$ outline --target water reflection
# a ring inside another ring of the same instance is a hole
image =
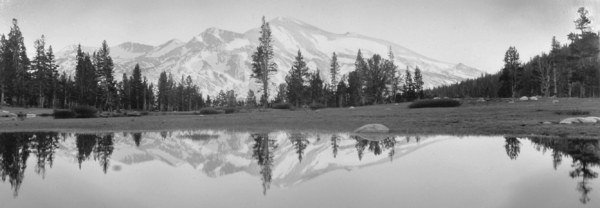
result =
[[[272,191],[270,187],[284,188],[293,186],[339,170],[353,170],[392,162],[396,159],[409,154],[429,145],[455,137],[413,137],[356,135],[345,133],[326,134],[305,132],[301,133],[279,132],[259,133],[204,130],[198,131],[113,133],[95,134],[73,134],[48,132],[32,133],[0,133],[0,173],[3,183],[9,184],[14,196],[18,195],[20,189],[33,189],[27,185],[22,185],[25,179],[27,166],[32,166],[31,171],[43,179],[50,171],[57,160],[80,169],[91,169],[101,175],[110,173],[114,176],[119,176],[116,171],[127,170],[127,166],[153,162],[165,164],[169,167],[190,167],[202,175],[210,177],[219,177],[236,173],[243,173],[251,177],[253,182],[260,183],[263,196]],[[592,182],[599,176],[597,172],[600,162],[600,149],[599,140],[578,140],[506,137],[494,146],[503,160],[519,163],[527,152],[549,153],[553,169],[559,171],[562,163],[570,162],[568,174],[565,178],[577,179],[576,189],[582,203],[589,203],[593,198]],[[470,141],[459,141],[466,144]]]
[[[551,157],[554,170],[562,163],[563,158],[572,158],[572,163],[571,167],[574,168],[569,172],[569,176],[574,179],[580,178],[580,180],[577,184],[577,191],[581,193],[580,202],[586,204],[591,200],[589,195],[593,188],[589,185],[591,180],[598,177],[598,173],[592,170],[593,167],[600,167],[600,140],[588,139],[563,139],[541,138],[532,137],[527,139],[532,142],[536,150],[544,153],[551,149]],[[520,151],[520,143],[519,139],[512,137],[506,137],[506,142],[505,146],[508,157],[512,160],[516,160]]]

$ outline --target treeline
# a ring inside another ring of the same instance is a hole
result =
[[[431,96],[462,97],[500,97],[541,96],[548,97],[552,96],[561,97],[600,97],[600,38],[600,33],[591,32],[591,22],[588,11],[583,7],[578,9],[579,18],[574,21],[577,32],[568,34],[569,43],[561,44],[553,36],[550,51],[535,56],[525,63],[521,63],[518,51],[515,47],[509,47],[505,54],[503,70],[493,75],[485,75],[479,78],[465,81],[448,86],[441,86],[428,91]]]
[[[394,57],[390,47],[387,60],[375,53],[371,58],[363,58],[361,51],[358,51],[355,63],[355,70],[345,75],[340,75],[340,67],[335,53],[333,53],[329,70],[331,80],[322,80],[320,69],[316,69],[311,73],[300,50],[297,54],[290,70],[285,78],[285,83],[279,84],[273,103],[288,103],[297,107],[307,105],[320,105],[330,107],[357,106],[414,100],[424,96],[424,84],[422,74],[418,66],[414,70],[414,74],[407,68],[404,75],[398,70],[398,66],[394,63]],[[270,25],[263,17],[263,21],[260,32],[259,45],[252,56],[252,76],[261,86],[260,90],[264,93],[260,102],[265,108],[268,104],[268,89],[270,76],[277,71],[278,66],[273,60],[274,55],[273,50]],[[249,92],[250,95],[255,93]]]
[[[269,24],[263,19],[257,51],[252,56],[252,78],[262,85],[257,93],[262,94],[259,100],[253,90],[248,91],[245,99],[238,99],[239,93],[232,90],[221,91],[212,98],[208,95],[204,96],[190,76],[183,76],[178,82],[170,73],[162,72],[155,85],[142,74],[139,64],[134,67],[132,75],[123,74],[121,81],[116,81],[114,74],[114,64],[108,45],[105,40],[99,49],[91,53],[83,52],[80,45],[77,47],[75,71],[73,75],[58,72],[52,46],[46,46],[44,36],[35,41],[35,56],[31,61],[27,56],[22,34],[15,18],[8,37],[1,35],[0,48],[0,105],[49,108],[73,108],[77,106],[92,106],[101,110],[108,111],[123,109],[129,110],[194,111],[209,107],[253,107],[260,106],[267,107],[276,104],[286,104],[298,107],[309,105],[324,107],[334,107],[355,106],[408,101],[424,97],[424,81],[420,70],[417,66],[413,71],[407,69],[402,73],[395,64],[391,47],[387,59],[375,54],[369,58],[364,58],[359,49],[355,63],[355,70],[342,76],[337,58],[333,52],[329,71],[331,80],[324,80],[319,69],[310,72],[300,50],[285,80],[276,90],[277,94],[273,96],[268,95],[271,75],[279,69],[273,61],[274,55]]]

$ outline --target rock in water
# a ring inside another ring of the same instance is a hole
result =
[[[389,128],[381,124],[368,124],[359,128],[354,131],[356,133],[387,133],[389,132]]]

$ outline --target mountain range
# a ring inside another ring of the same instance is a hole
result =
[[[235,90],[241,96],[245,96],[248,89],[257,90],[259,85],[250,78],[251,70],[250,66],[251,56],[258,44],[259,28],[252,29],[244,33],[240,33],[214,28],[210,28],[186,41],[174,39],[157,46],[148,45],[134,42],[127,42],[110,47],[110,54],[115,64],[115,76],[119,81],[124,73],[131,75],[135,64],[139,64],[142,70],[142,74],[148,78],[149,82],[156,83],[161,72],[165,71],[171,73],[176,81],[180,80],[182,76],[190,75],[204,94],[214,95],[221,90]],[[390,47],[394,55],[394,60],[402,74],[408,68],[413,69],[418,66],[422,71],[426,88],[454,83],[463,80],[480,76],[485,72],[461,63],[450,63],[427,57],[390,41],[383,40],[353,33],[338,34],[326,31],[296,19],[279,17],[269,21],[272,32],[275,57],[275,61],[278,65],[278,70],[272,78],[270,89],[274,91],[279,83],[283,83],[285,77],[293,62],[298,50],[302,52],[310,71],[320,70],[321,75],[325,80],[329,80],[329,65],[333,51],[337,54],[342,76],[353,70],[359,48],[366,58],[378,53],[386,58]],[[56,53],[59,71],[74,74],[76,62],[75,58],[77,45],[69,45]],[[97,47],[82,46],[82,51],[92,53]]]

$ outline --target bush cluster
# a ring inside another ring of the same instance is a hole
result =
[[[56,109],[53,111],[53,115],[55,119],[60,119],[75,118],[76,116],[75,112],[69,109]]]
[[[289,103],[275,103],[277,104],[273,104],[272,108],[275,109],[291,109],[294,107]]]
[[[221,114],[226,112],[221,110],[220,110],[210,107],[206,107],[208,108],[204,108],[200,109],[199,114],[204,115],[217,114]]]
[[[426,100],[419,100],[412,103],[407,107],[412,108],[424,108],[443,107],[456,107],[462,105],[459,101],[451,99],[428,99]]]
[[[94,118],[98,116],[98,111],[95,107],[87,106],[77,106],[72,109],[55,109],[53,113],[54,118],[56,119],[77,118]]]

